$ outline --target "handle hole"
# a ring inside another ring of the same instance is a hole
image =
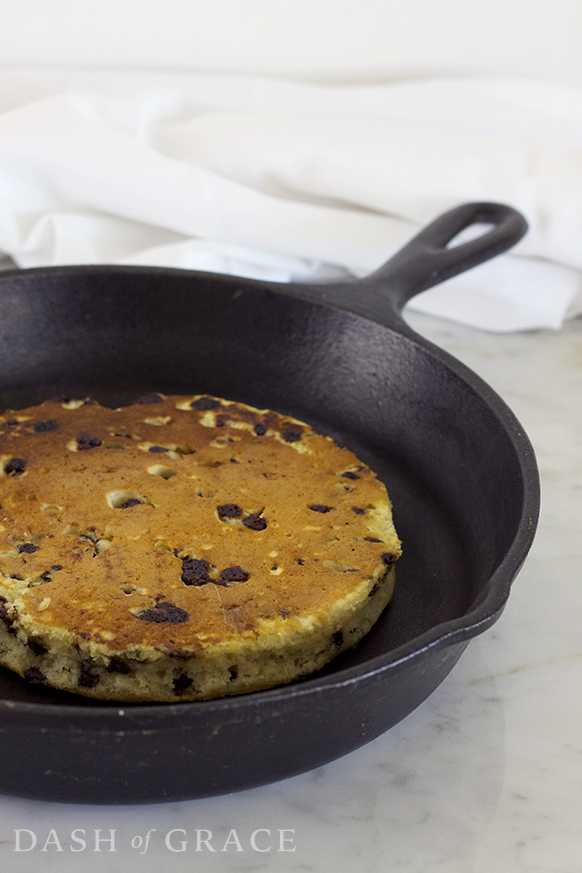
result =
[[[484,222],[476,222],[465,228],[453,237],[445,248],[449,249],[454,248],[484,236],[493,230],[496,226],[496,224]]]

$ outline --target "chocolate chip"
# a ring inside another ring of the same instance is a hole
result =
[[[99,682],[99,677],[93,664],[89,662],[84,662],[81,666],[77,683],[80,687],[91,688],[96,687]]]
[[[136,498],[128,498],[124,503],[120,504],[119,508],[130,508],[137,505],[141,505],[142,501]]]
[[[383,561],[386,565],[389,565],[397,561],[397,556],[391,553],[387,552],[381,555],[381,557]]]
[[[382,542],[382,540],[374,537],[365,537],[364,539],[365,541],[374,543],[378,543]]]
[[[42,683],[46,682],[46,676],[42,672],[42,671],[35,667],[30,667],[25,671],[24,676],[25,680],[32,683]]]
[[[291,429],[280,432],[283,440],[289,443],[300,441],[302,437],[302,429]]]
[[[344,639],[342,630],[338,630],[331,635],[331,642],[333,646],[339,648],[343,645]]]
[[[60,565],[51,565],[50,569],[54,571],[57,571],[62,570],[62,566]]]
[[[225,420],[219,417],[216,417],[215,422],[215,426],[218,427],[216,428],[225,426]]]
[[[11,626],[14,624],[15,617],[11,614],[8,611],[5,606],[0,606],[0,620],[4,622],[9,629],[14,635],[15,631]]]
[[[162,446],[156,446],[149,447],[148,451],[152,453],[163,453],[167,451],[167,448]]]
[[[18,546],[19,553],[25,553],[30,554],[36,552],[39,548],[32,543],[23,543]]]
[[[130,673],[131,669],[128,663],[122,659],[114,656],[110,660],[107,669],[108,673],[117,673],[126,675]]]
[[[200,586],[212,582],[212,580],[208,573],[208,562],[201,559],[190,558],[183,560],[182,564],[183,568],[181,579],[186,585],[191,585]]]
[[[156,393],[147,393],[142,395],[137,399],[136,403],[143,404],[150,404],[163,402],[163,397]]]
[[[214,409],[220,406],[220,402],[213,398],[208,396],[204,396],[196,400],[191,403],[191,408],[193,408],[201,411],[205,411]]]
[[[301,558],[298,558],[297,560],[297,564],[302,565],[306,564],[305,563],[305,560]]]
[[[140,613],[138,617],[142,620],[154,623],[164,623],[171,624],[184,623],[189,620],[189,615],[185,610],[166,601],[156,603],[154,608],[147,609]]]
[[[353,480],[359,480],[360,476],[350,471],[346,471],[341,474],[341,475],[344,479],[345,478]]]
[[[243,519],[243,525],[249,529],[255,531],[261,531],[267,528],[267,521],[260,516],[252,514]]]
[[[21,475],[24,471],[26,467],[26,460],[19,458],[11,458],[5,466],[5,473],[8,475],[12,474],[15,476]]]
[[[224,584],[236,582],[244,582],[248,580],[249,574],[238,565],[234,565],[224,569],[220,573],[220,578]]]
[[[236,518],[240,517],[243,513],[242,508],[236,504],[232,503],[217,506],[217,511],[220,517],[231,518]]]
[[[365,509],[359,507],[353,506],[352,509],[353,512],[358,515],[363,515],[367,514]]]
[[[321,513],[325,513],[330,512],[332,508],[326,505],[319,504],[315,504],[308,507],[313,511]]]
[[[267,432],[267,427],[265,424],[261,423],[257,423],[254,427],[254,431],[257,436],[262,436],[266,434]]]
[[[35,654],[39,656],[47,653],[47,648],[37,639],[29,637],[27,641],[27,647]]]
[[[190,660],[192,657],[192,652],[184,650],[174,650],[168,653],[168,654],[171,659],[177,661],[181,661]]]
[[[184,673],[182,673],[175,679],[173,685],[174,693],[178,696],[182,696],[188,688],[192,685],[193,681],[191,677]]]
[[[100,438],[91,435],[87,433],[82,433],[77,436],[78,450],[89,450],[102,444],[102,442]]]
[[[53,420],[37,421],[34,425],[32,430],[36,433],[44,433],[52,431],[58,429],[59,426],[57,420],[51,419]]]
[[[16,629],[12,626],[16,618],[16,614],[10,614],[4,606],[0,606],[0,619],[6,626],[7,631],[11,636],[16,636]]]

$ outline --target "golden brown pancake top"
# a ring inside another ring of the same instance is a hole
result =
[[[37,627],[62,627],[117,652],[149,645],[179,655],[237,636],[257,636],[263,621],[313,617],[376,576],[400,555],[400,543],[392,526],[386,491],[373,472],[350,452],[293,418],[206,396],[179,397],[150,394],[130,406],[111,410],[93,401],[50,401],[36,407],[4,413],[0,420],[0,568],[5,586],[19,591]]]

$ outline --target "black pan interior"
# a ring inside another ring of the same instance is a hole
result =
[[[520,522],[523,497],[522,473],[513,445],[489,402],[431,349],[404,334],[348,312],[289,296],[274,286],[233,278],[173,271],[108,268],[67,268],[49,271],[31,271],[3,278],[0,294],[0,403],[3,408],[21,408],[54,396],[83,397],[89,395],[110,407],[130,403],[144,392],[209,393],[292,414],[351,448],[385,480],[393,501],[396,525],[404,544],[395,600],[372,632],[356,649],[330,664],[326,672],[336,672],[403,645],[438,624],[463,616],[506,554]],[[82,698],[30,686],[3,670],[0,676],[0,696],[11,699],[97,705]]]

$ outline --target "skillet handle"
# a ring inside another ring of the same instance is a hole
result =
[[[427,226],[378,270],[356,283],[367,297],[373,292],[390,301],[398,314],[410,298],[423,291],[506,251],[522,238],[528,227],[526,220],[518,211],[506,205],[488,202],[475,202],[461,205],[443,214]],[[474,224],[481,223],[494,225],[489,231],[475,239],[451,248],[446,247],[460,232]]]

